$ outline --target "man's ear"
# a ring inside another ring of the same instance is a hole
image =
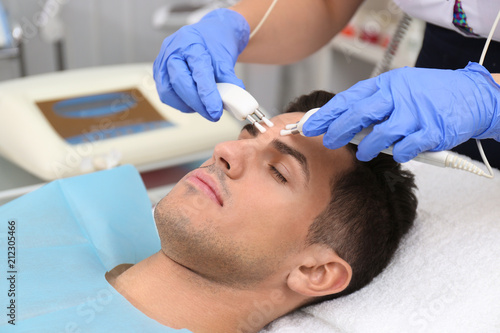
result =
[[[323,245],[315,244],[307,248],[296,267],[288,274],[287,284],[289,288],[297,293],[307,297],[318,297],[341,292],[348,286],[352,276],[352,268],[346,261],[341,258],[331,249]]]

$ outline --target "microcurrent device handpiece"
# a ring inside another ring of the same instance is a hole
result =
[[[232,113],[235,118],[242,121],[247,120],[252,124],[262,133],[266,132],[266,129],[258,122],[262,121],[269,127],[273,127],[274,125],[264,114],[259,108],[259,104],[253,96],[244,89],[236,85],[228,83],[217,83],[217,88],[222,100],[224,109]]]

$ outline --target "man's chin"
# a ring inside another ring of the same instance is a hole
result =
[[[163,198],[155,210],[155,220],[161,242],[162,253],[171,261],[201,277],[208,282],[245,289],[259,282],[273,271],[268,266],[271,262],[255,256],[254,252],[244,243],[236,243],[231,237],[224,237],[214,226],[216,222],[201,218],[203,214],[193,217],[191,211],[186,211],[183,204],[169,198]],[[202,225],[197,225],[196,221],[202,221]]]

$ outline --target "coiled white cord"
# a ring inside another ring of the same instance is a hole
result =
[[[372,78],[377,76],[385,72],[390,70],[392,62],[401,42],[408,30],[412,21],[412,17],[405,13],[398,23],[398,24],[389,44],[386,49],[382,58],[376,65],[370,76]]]
[[[260,29],[264,23],[265,22],[275,6],[277,4],[278,0],[273,0],[273,1],[268,9],[256,27],[252,33],[250,34],[249,39],[252,39],[254,36]]]
[[[448,155],[445,161],[445,167],[449,167],[455,169],[463,170],[474,174],[488,178],[493,178],[494,175],[489,164],[487,166],[490,174],[486,174],[482,169],[475,165],[471,162],[466,160],[459,155],[455,154],[448,154]]]

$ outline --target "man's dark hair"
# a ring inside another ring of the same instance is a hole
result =
[[[356,159],[357,145],[349,144],[345,147],[351,152],[353,159],[353,166],[342,174],[331,179],[331,199],[325,210],[316,217],[309,229],[307,240],[308,244],[322,244],[331,248],[351,266],[353,274],[349,285],[343,292],[316,299],[314,303],[328,299],[332,299],[355,292],[366,285],[387,266],[396,250],[401,239],[409,230],[416,216],[417,199],[414,193],[416,187],[413,174],[406,170],[389,155],[381,153],[369,162],[363,162]],[[335,94],[324,91],[315,91],[309,94],[301,96],[287,107],[285,112],[303,112],[325,105]]]

